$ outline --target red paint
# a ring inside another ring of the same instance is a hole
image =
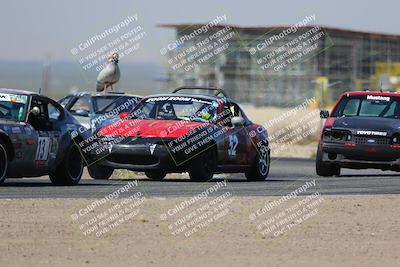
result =
[[[324,126],[327,127],[331,127],[336,119],[335,117],[331,117],[327,118],[327,119]]]
[[[171,120],[122,120],[107,125],[101,128],[97,135],[118,136],[131,136],[152,137],[175,138],[181,137],[193,129],[208,125],[207,123],[194,122]]]
[[[366,148],[364,151],[368,153],[376,153],[377,151],[377,149],[375,148]]]
[[[400,97],[400,94],[396,92],[388,92],[370,91],[355,91],[351,92],[344,92],[341,96],[341,97],[346,96],[352,96],[357,95],[355,96],[363,95],[361,96],[366,95],[383,96],[394,97]]]
[[[345,146],[348,147],[356,147],[356,144],[352,143],[345,143]]]
[[[27,139],[26,142],[27,145],[33,145],[34,143],[34,139]]]
[[[124,112],[120,113],[119,117],[122,119],[124,119],[128,117],[129,113],[127,112]]]
[[[320,135],[320,139],[324,138],[323,137],[323,133],[325,128],[328,127],[332,127],[333,124],[336,119],[335,117],[328,117],[324,124],[325,125],[321,128]]]

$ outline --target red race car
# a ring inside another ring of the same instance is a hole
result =
[[[206,181],[211,179],[215,173],[245,173],[248,180],[265,180],[268,176],[270,165],[270,154],[267,130],[261,126],[253,123],[249,120],[241,107],[227,96],[221,89],[196,87],[183,87],[175,90],[172,94],[154,95],[145,98],[128,114],[121,114],[121,119],[103,127],[97,133],[99,145],[91,152],[91,157],[97,158],[97,162],[89,167],[89,174],[96,179],[107,179],[111,176],[114,169],[126,169],[145,172],[147,177],[154,180],[162,180],[169,173],[189,172],[190,178],[195,181]],[[186,89],[199,91],[204,90],[217,92],[213,95],[182,93],[177,93]]]

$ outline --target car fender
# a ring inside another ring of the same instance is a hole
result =
[[[3,131],[5,130],[0,129],[0,139],[4,141],[6,146],[7,153],[8,155],[9,161],[13,160],[14,158],[15,153],[13,143],[12,145],[11,139],[7,132]]]

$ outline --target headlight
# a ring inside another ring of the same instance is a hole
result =
[[[329,129],[325,129],[323,133],[323,140],[328,142],[332,142],[341,143],[352,141],[352,136],[351,132],[346,130],[341,130],[333,129],[327,128]]]
[[[331,138],[331,129],[329,128],[325,129],[324,128],[323,135],[323,139],[326,140],[330,140]]]

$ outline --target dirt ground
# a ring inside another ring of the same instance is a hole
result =
[[[272,144],[271,155],[274,157],[286,157],[309,158],[315,158],[321,125],[322,125],[322,121],[319,117],[319,110],[310,108],[293,112],[290,116],[286,117],[283,115],[289,112],[294,108],[266,107],[255,107],[247,104],[244,108],[248,116],[253,122],[261,125],[267,128],[270,136],[270,143]],[[275,119],[278,119],[283,117],[285,118],[276,122],[271,122]],[[296,129],[300,129],[300,131],[295,134]],[[279,143],[284,140],[284,144]],[[298,137],[298,139],[292,140]]]
[[[317,206],[315,215],[298,224],[291,220],[291,229],[277,236],[271,233],[264,236],[257,228],[257,221],[251,220],[248,215],[279,198],[273,197],[239,198],[232,196],[232,202],[227,205],[229,212],[223,217],[189,236],[171,234],[170,226],[175,220],[161,220],[163,214],[186,200],[182,198],[148,198],[138,207],[140,211],[133,217],[99,237],[93,235],[85,236],[80,229],[80,223],[72,220],[71,216],[95,200],[58,199],[54,200],[1,200],[0,225],[0,266],[239,266],[399,266],[400,234],[400,198],[396,196],[361,196],[345,197],[323,196],[323,201]],[[123,202],[119,200],[106,203],[112,206]]]

